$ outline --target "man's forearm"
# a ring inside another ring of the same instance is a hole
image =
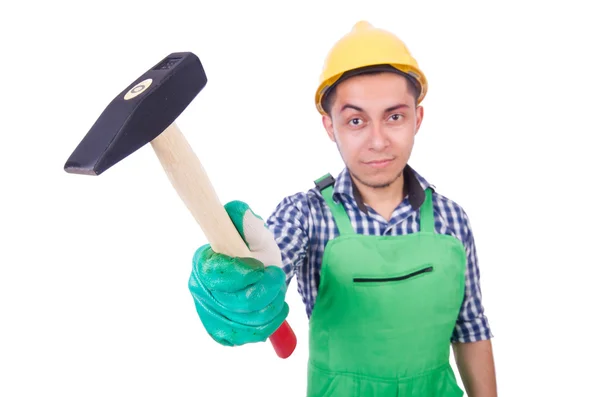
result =
[[[454,353],[458,369],[468,397],[497,397],[497,390],[495,370],[491,341],[486,340],[472,343],[457,343],[453,344]]]

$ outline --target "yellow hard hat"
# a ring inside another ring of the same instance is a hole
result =
[[[317,108],[321,114],[325,114],[322,104],[323,97],[327,92],[346,72],[359,71],[366,67],[382,66],[386,65],[391,66],[394,70],[402,72],[415,82],[419,91],[417,103],[421,102],[427,93],[428,85],[424,73],[420,70],[416,60],[412,56],[403,42],[395,35],[385,30],[373,27],[368,21],[360,21],[354,25],[352,30],[335,43],[327,55],[319,81],[319,85],[316,91],[315,100]]]

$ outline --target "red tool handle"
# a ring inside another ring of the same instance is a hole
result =
[[[297,340],[295,334],[290,326],[286,320],[269,338],[277,355],[281,358],[288,358],[293,352],[297,344]]]

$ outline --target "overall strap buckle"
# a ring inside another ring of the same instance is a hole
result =
[[[328,173],[314,181],[315,184],[318,190],[322,191],[328,187],[333,186],[335,182],[335,178],[329,173]]]

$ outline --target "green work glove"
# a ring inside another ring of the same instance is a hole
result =
[[[289,308],[284,299],[287,287],[285,274],[280,267],[281,255],[278,247],[272,235],[260,217],[253,213],[246,203],[239,201],[233,201],[224,205],[227,212],[252,254],[253,258],[235,258],[214,252],[209,245],[203,245],[196,252],[193,258],[193,266],[188,286],[193,297],[197,313],[208,334],[221,345],[232,346],[264,341],[278,329],[288,315]]]

